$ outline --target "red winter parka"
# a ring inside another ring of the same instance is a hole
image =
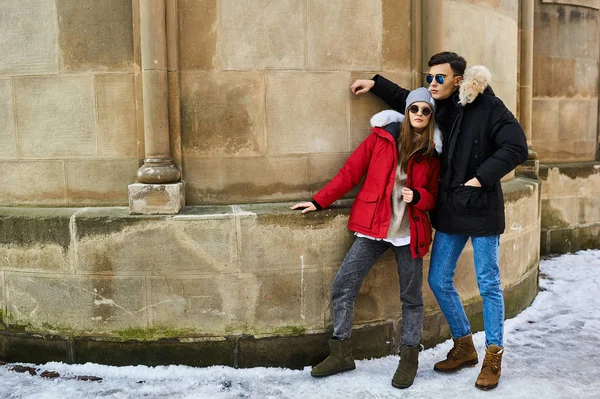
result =
[[[362,177],[367,174],[363,185],[356,197],[351,209],[348,228],[352,231],[380,239],[386,238],[392,215],[391,199],[398,161],[397,139],[404,116],[396,111],[384,111],[371,118],[372,132],[351,155],[335,177],[312,198],[322,208],[326,208],[344,195],[361,181]],[[410,247],[413,258],[423,257],[428,251],[432,240],[432,228],[427,212],[435,207],[440,171],[440,162],[437,156],[426,156],[421,153],[416,153],[408,160],[406,185],[414,192],[413,201],[407,206],[410,225]],[[441,134],[436,127],[436,149],[441,153]]]

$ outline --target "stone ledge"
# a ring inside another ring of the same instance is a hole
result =
[[[584,179],[595,174],[600,174],[600,162],[596,161],[587,161],[585,162],[557,163],[540,163],[539,170],[540,180],[547,180],[548,176],[548,171],[551,169],[558,168],[560,173],[565,175],[573,179],[580,178]]]
[[[573,226],[565,228],[545,229],[541,229],[541,255],[573,253],[580,250],[600,248],[600,222],[591,224],[583,226]]]
[[[327,356],[328,333],[257,338],[249,335],[230,336],[219,339],[178,338],[149,341],[134,341],[115,342],[103,337],[75,337],[69,338],[5,331],[0,331],[0,359],[9,362],[29,362],[38,364],[53,361],[69,363],[81,363],[92,362],[111,365],[146,365],[151,366],[175,364],[203,367],[218,365],[243,368],[260,366],[277,367],[287,367],[297,369],[316,364]],[[374,358],[396,354],[399,346],[400,320],[364,326],[353,330],[355,358],[359,359]],[[538,268],[536,264],[515,284],[504,289],[506,317],[512,318],[531,304],[538,292]],[[423,343],[428,348],[449,338],[449,330],[439,310],[425,314]],[[474,332],[483,330],[482,301],[478,300],[465,305]]]

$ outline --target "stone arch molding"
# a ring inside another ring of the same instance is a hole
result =
[[[586,7],[594,9],[600,10],[600,0],[542,0],[542,3],[549,3],[562,5],[566,5]]]

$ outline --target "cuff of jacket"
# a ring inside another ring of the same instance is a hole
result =
[[[315,206],[317,210],[321,210],[323,209],[320,204],[313,199],[311,201],[314,206]]]
[[[421,200],[421,196],[418,190],[412,190],[413,192],[413,198],[411,202],[408,204],[413,205],[414,205],[418,203]]]
[[[482,178],[478,173],[476,173],[475,178],[478,180],[482,187],[483,188],[487,187],[487,185]]]

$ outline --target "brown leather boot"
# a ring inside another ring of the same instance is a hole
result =
[[[453,372],[463,368],[475,366],[478,362],[477,353],[474,346],[471,333],[469,335],[454,339],[454,347],[449,351],[445,360],[439,362],[434,365],[434,370],[441,372]]]
[[[500,347],[495,345],[490,345],[486,350],[486,354],[483,362],[482,369],[476,381],[475,386],[480,389],[485,390],[490,390],[496,388],[501,374],[501,363],[504,350]]]

